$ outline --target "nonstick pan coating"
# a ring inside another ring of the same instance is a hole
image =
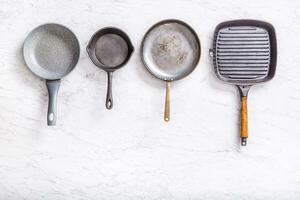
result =
[[[29,69],[35,74],[40,77],[45,79],[52,80],[59,79],[65,76],[73,70],[78,62],[80,51],[79,43],[76,37],[69,29],[64,26],[57,24],[46,24],[38,27],[31,31],[24,42],[23,53],[25,61]]]
[[[172,81],[177,80],[183,78],[189,74],[194,70],[198,63],[200,56],[200,43],[198,38],[196,34],[192,28],[184,22],[177,20],[172,19],[170,20],[165,20],[158,23],[151,27],[145,36],[142,43],[141,52],[142,61],[151,74],[160,79],[167,81]]]

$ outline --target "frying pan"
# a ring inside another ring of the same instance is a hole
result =
[[[214,45],[210,52],[213,57],[213,61],[216,75],[219,79],[232,84],[237,85],[241,98],[241,128],[240,133],[241,141],[241,145],[246,146],[248,134],[247,98],[250,87],[255,84],[268,81],[273,78],[275,74],[277,54],[277,50],[275,30],[271,24],[262,21],[252,20],[236,20],[234,21],[229,21],[219,24],[216,28],[214,36]]]
[[[47,123],[49,126],[56,125],[57,113],[56,115],[57,94],[59,89],[60,83],[60,79],[64,77],[74,69],[77,63],[79,58],[80,50],[79,43],[76,37],[71,30],[62,25],[56,24],[45,24],[38,27],[31,31],[25,40],[23,48],[23,54],[25,62],[28,68],[37,76],[46,80],[46,84],[48,91],[49,97],[48,106]]]
[[[126,33],[121,30],[117,28],[112,27],[109,27],[98,30],[92,37],[87,47],[87,51],[90,58],[95,65],[100,68],[107,72],[108,77],[108,81],[106,103],[106,109],[112,109],[113,105],[112,88],[112,75],[115,70],[119,69],[125,65],[129,60],[134,50],[134,48],[129,38]]]
[[[146,68],[153,76],[166,82],[166,87],[165,108],[164,119],[167,123],[170,119],[170,82],[178,80],[183,78],[190,74],[195,68],[199,62],[201,51],[200,42],[194,30],[188,25],[186,23],[179,20],[171,19],[164,20],[152,26],[146,33],[143,39],[141,47],[141,58]]]

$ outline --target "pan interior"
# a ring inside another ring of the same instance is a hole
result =
[[[165,23],[156,26],[149,31],[144,40],[144,43],[142,49],[142,54],[143,60],[147,67],[150,72],[156,77],[161,79],[170,81],[179,79],[184,77],[188,75],[196,66],[198,62],[200,54],[200,46],[197,37],[191,29],[184,25],[179,23],[173,22]]]
[[[107,67],[113,68],[119,66],[126,61],[129,51],[127,43],[122,37],[116,34],[108,33],[110,34],[105,34],[103,35],[97,40],[95,50],[95,54],[97,58],[101,63]]]
[[[79,45],[76,36],[68,29],[63,26],[56,24],[47,24],[39,27],[33,30],[26,39],[24,45],[23,51],[26,64],[35,74],[43,78],[48,79],[59,79],[64,76],[68,74],[74,68],[77,63],[79,56]]]
[[[264,27],[248,26],[230,26],[221,28],[218,32],[215,43],[215,56],[214,61],[216,69],[216,72],[219,78],[228,82],[236,84],[251,84],[265,81],[268,77],[271,60],[271,43],[268,31]]]

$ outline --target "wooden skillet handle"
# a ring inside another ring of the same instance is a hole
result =
[[[164,115],[164,119],[167,123],[170,119],[170,82],[168,81],[166,81],[166,89],[165,104],[165,110]]]
[[[246,96],[242,96],[241,99],[241,131],[240,129],[241,144],[242,146],[246,146],[246,144],[248,136],[248,122],[247,105],[247,98]]]

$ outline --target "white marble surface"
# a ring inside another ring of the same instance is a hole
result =
[[[181,0],[163,1],[147,0],[52,0],[0,0],[0,185],[0,200],[54,200],[141,200],[198,199],[249,200],[295,200],[300,199],[300,69],[299,59],[300,47],[299,43],[300,27],[300,0],[282,0],[247,0],[243,1]],[[276,27],[278,43],[278,62],[276,76],[272,81],[253,87],[249,95],[249,128],[250,136],[247,147],[240,148],[238,137],[238,129],[239,97],[236,89],[217,80],[214,74],[208,50],[211,45],[214,28],[219,22],[240,18],[262,19],[272,23]],[[187,78],[172,84],[171,91],[172,118],[170,123],[163,123],[164,83],[150,76],[143,66],[139,56],[139,46],[145,31],[156,22],[167,18],[178,18],[190,24],[199,35],[203,51],[200,63],[195,71]],[[63,80],[59,93],[58,110],[58,123],[56,127],[46,127],[47,92],[44,82],[32,74],[24,65],[21,50],[23,41],[28,33],[35,27],[46,22],[54,22],[64,24],[73,30],[81,43],[81,57],[76,69]],[[94,32],[105,26],[116,26],[126,31],[132,40],[136,50],[128,65],[114,74],[114,108],[110,111],[105,109],[106,81],[106,74],[91,63],[85,50],[88,41]]]

